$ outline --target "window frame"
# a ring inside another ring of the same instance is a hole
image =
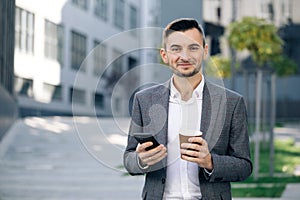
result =
[[[63,49],[64,45],[63,44],[64,30],[62,25],[61,24],[57,24],[47,19],[44,20],[45,25],[44,42],[44,56],[48,59],[58,61],[62,66],[63,62],[64,55],[63,53]],[[50,35],[49,33],[50,31]]]
[[[125,28],[125,1],[123,0],[115,0],[114,3],[114,23],[115,27],[116,27],[122,30]]]
[[[34,54],[34,43],[35,33],[34,35],[35,27],[35,14],[24,9],[16,6],[15,11],[15,48],[19,50],[20,51],[31,54]]]
[[[108,19],[108,15],[109,1],[107,0],[95,0],[94,3],[94,15],[99,18],[105,21],[109,20]]]
[[[74,30],[72,30],[71,33],[71,45],[70,43],[71,49],[71,59],[70,66],[71,64],[71,69],[76,70],[85,71],[85,67],[81,65],[86,57],[87,53],[87,43],[88,39],[87,36],[81,33]]]
[[[88,10],[88,9],[89,5],[88,7],[89,1],[87,0],[72,0],[72,3],[76,6],[83,10]]]

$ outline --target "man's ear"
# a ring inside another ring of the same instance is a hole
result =
[[[163,48],[160,49],[160,54],[162,59],[165,64],[168,64],[168,58],[166,50]]]
[[[208,56],[209,48],[208,50],[208,46],[209,45],[205,44],[203,54],[203,60],[206,60]]]

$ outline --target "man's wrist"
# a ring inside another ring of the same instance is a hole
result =
[[[214,169],[213,164],[212,155],[209,153],[207,156],[207,165],[203,167],[205,168],[205,169],[209,171],[213,171],[213,167]]]

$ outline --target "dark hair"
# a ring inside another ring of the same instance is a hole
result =
[[[180,18],[178,19],[173,21],[167,25],[163,32],[163,45],[165,49],[165,42],[168,36],[172,33],[176,31],[180,31],[182,32],[195,28],[199,31],[202,36],[203,42],[203,47],[204,47],[206,43],[205,40],[205,34],[203,29],[201,25],[195,19],[191,18]]]

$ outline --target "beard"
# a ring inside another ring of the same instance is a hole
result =
[[[201,66],[197,67],[195,67],[194,70],[188,73],[183,73],[174,68],[172,68],[173,73],[180,77],[183,77],[188,78],[193,76],[200,72],[201,68]]]

